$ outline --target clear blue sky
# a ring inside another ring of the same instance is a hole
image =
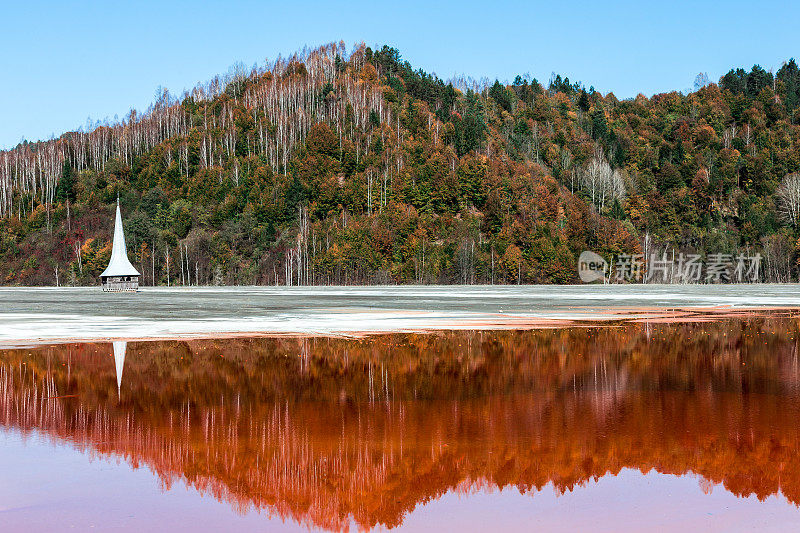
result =
[[[713,81],[733,66],[778,68],[783,60],[800,55],[800,6],[785,2],[604,2],[402,1],[388,2],[252,2],[248,1],[200,2],[141,1],[122,8],[121,2],[30,1],[4,4],[0,39],[0,149],[13,146],[24,137],[33,141],[85,125],[87,119],[122,116],[131,108],[146,109],[159,85],[178,93],[225,70],[237,60],[249,65],[308,46],[344,39],[349,48],[354,42],[394,45],[413,65],[447,78],[456,74],[512,80],[515,75],[527,72],[545,82],[554,71],[622,98],[690,87],[697,72],[706,71]]]

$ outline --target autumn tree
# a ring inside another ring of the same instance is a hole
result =
[[[797,226],[798,220],[800,220],[800,174],[795,173],[786,176],[776,191],[776,196],[779,208],[779,212],[783,221],[793,226]]]

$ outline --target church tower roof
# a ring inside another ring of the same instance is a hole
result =
[[[113,341],[113,351],[115,364],[115,368],[118,388],[118,399],[121,391],[121,385],[124,367],[126,353],[127,343],[126,341]]]
[[[117,200],[116,215],[113,242],[112,253],[108,267],[105,270],[100,277],[121,276],[139,276],[140,274],[133,266],[128,259],[119,203],[119,199]]]

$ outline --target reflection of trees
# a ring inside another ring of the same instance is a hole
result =
[[[362,526],[399,524],[408,510],[449,490],[468,490],[475,486],[516,486],[523,490],[539,489],[550,481],[561,491],[625,467],[679,474],[692,471],[740,495],[766,496],[780,490],[793,502],[800,503],[800,430],[795,423],[798,413],[797,325],[790,320],[757,320],[697,325],[573,329],[528,332],[457,333],[381,336],[364,339],[257,339],[129,344],[121,398],[118,402],[113,359],[108,345],[61,346],[0,352],[0,422],[8,426],[39,430],[93,452],[121,457],[135,465],[148,465],[168,486],[179,478],[243,510],[251,507],[331,529],[346,527],[350,514]]]

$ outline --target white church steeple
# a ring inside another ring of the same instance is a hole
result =
[[[104,290],[118,291],[119,290],[137,290],[140,273],[135,269],[128,259],[122,222],[120,207],[118,198],[117,200],[115,224],[111,258],[108,266],[101,275],[101,279]]]
[[[115,365],[115,369],[118,388],[118,398],[121,396],[121,386],[127,345],[127,341],[113,341],[113,350]]]

